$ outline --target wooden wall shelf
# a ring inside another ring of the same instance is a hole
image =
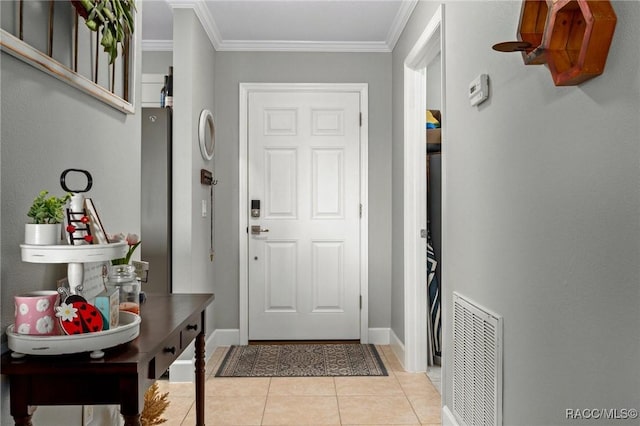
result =
[[[557,86],[576,85],[603,73],[617,20],[616,16],[609,1],[595,0],[563,0],[554,2],[548,20],[547,29],[543,42],[548,51],[547,60],[554,82]]]
[[[529,47],[525,48],[522,52],[523,59],[526,65],[535,64],[544,64],[546,61],[545,51],[543,45],[543,38],[548,12],[548,6],[545,0],[525,0],[522,5],[521,14],[518,30],[518,40],[528,43]]]
[[[523,0],[517,35],[519,42],[508,42],[495,45],[494,49],[501,51],[521,51],[524,63],[528,65],[546,64],[550,70],[555,86],[577,85],[603,73],[617,20],[614,10],[609,0]]]

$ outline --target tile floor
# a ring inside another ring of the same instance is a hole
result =
[[[441,424],[440,409],[440,394],[425,373],[408,373],[404,371],[389,346],[376,346],[390,375],[386,377],[332,377],[310,378],[219,378],[213,376],[227,349],[218,347],[207,363],[207,380],[205,389],[206,425],[431,425]],[[172,383],[160,380],[160,393],[169,392],[170,405],[162,417],[167,418],[166,426],[195,425],[194,386],[190,383]]]

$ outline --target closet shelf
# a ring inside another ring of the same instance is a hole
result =
[[[441,127],[439,128],[429,129],[428,127],[426,130],[426,134],[427,152],[433,152],[440,151],[441,137]],[[442,122],[441,114],[440,110],[430,109],[432,115],[438,122],[441,126]]]

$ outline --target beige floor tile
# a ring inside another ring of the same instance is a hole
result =
[[[206,398],[205,405],[205,422],[208,426],[213,425],[242,425],[246,426],[255,425],[260,425],[265,406],[266,396],[245,396],[243,397],[213,397]],[[189,412],[183,423],[184,426],[191,426],[195,424],[195,405]]]
[[[173,396],[173,398],[170,393],[169,398],[169,404],[166,410],[161,417],[167,420],[163,425],[168,426],[180,426],[187,415],[192,406],[195,405],[193,398],[177,397]]]
[[[207,361],[206,369],[206,373],[207,377],[213,374],[217,371],[229,348],[230,347],[218,347],[211,355]]]
[[[387,424],[420,424],[408,400],[403,396],[338,396],[338,404],[340,412],[341,421],[345,424],[376,424],[380,425]]]
[[[405,371],[401,363],[393,352],[390,346],[380,346],[379,349],[383,358],[385,366],[390,374],[397,371],[403,372]]]
[[[392,395],[403,396],[404,394],[397,380],[394,376],[386,377],[335,377],[336,391],[337,395]]]
[[[441,424],[441,409],[440,398],[434,399],[436,398],[425,396],[416,396],[412,397],[409,397],[409,401],[413,408],[421,424]]]
[[[336,396],[336,390],[333,377],[301,377],[289,378],[277,377],[271,379],[268,396],[275,395],[279,395],[284,396],[288,395],[309,396],[313,395],[320,396]]]
[[[435,396],[440,397],[440,394],[433,384],[426,375],[422,373],[418,373],[396,372],[395,376],[407,396]]]
[[[240,378],[227,378],[213,377],[206,380],[205,389],[205,394],[207,397],[216,396],[266,396],[269,388],[270,378],[248,378],[244,377]]]
[[[176,397],[184,398],[188,398],[195,399],[195,383],[186,382],[172,383],[168,380],[158,380],[158,392],[162,394],[165,393],[169,393],[169,398]]]
[[[336,425],[340,425],[340,418],[338,410],[337,399],[335,396],[289,396],[269,395],[266,404],[262,424],[267,425],[325,425],[329,424]]]

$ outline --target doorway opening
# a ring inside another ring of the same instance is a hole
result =
[[[427,281],[427,236],[428,232],[427,215],[427,137],[425,118],[427,108],[437,104],[441,117],[445,117],[445,72],[444,31],[444,6],[441,4],[405,59],[404,76],[404,252],[405,339],[402,357],[406,371],[428,371],[429,358],[434,359],[430,350],[433,345],[433,338],[429,334],[430,309]],[[442,143],[442,204],[446,204],[445,179],[446,145]],[[435,80],[440,89],[439,95],[427,92],[438,92],[431,87]],[[439,79],[434,79],[433,75],[439,63]],[[442,303],[441,315],[444,319],[446,313],[446,305]],[[442,140],[445,140],[446,128],[441,129]],[[440,97],[439,102],[431,104],[432,98]],[[447,221],[443,214],[442,220]]]

